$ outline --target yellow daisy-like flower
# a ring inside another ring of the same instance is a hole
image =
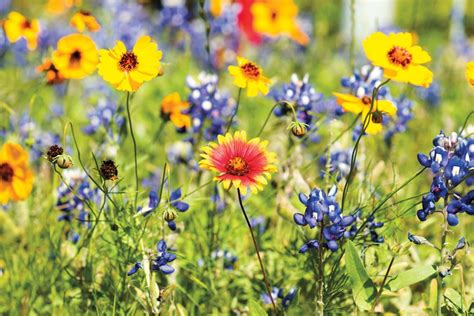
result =
[[[391,102],[387,100],[375,100],[371,113],[371,117],[369,117],[367,127],[365,131],[369,134],[378,134],[382,129],[383,114],[386,114],[392,116],[396,115],[397,111],[397,107]],[[365,122],[366,118],[369,114],[372,100],[371,97],[365,96],[361,98],[348,94],[332,93],[337,97],[336,101],[345,111],[355,113],[357,114],[362,113],[362,122]]]
[[[465,69],[466,78],[470,84],[470,85],[474,86],[474,61],[473,61],[466,63],[466,71]]]
[[[28,165],[28,154],[20,145],[12,143],[5,143],[0,150],[0,204],[7,204],[9,200],[18,201],[26,199],[32,191],[33,175]]]
[[[180,96],[177,92],[175,92],[168,95],[162,100],[161,107],[161,114],[162,118],[166,120],[170,120],[177,128],[182,129],[189,128],[191,124],[191,120],[189,115],[184,114],[181,112],[189,107],[189,103],[185,101],[181,101]]]
[[[234,85],[240,88],[247,88],[247,96],[252,97],[257,96],[258,92],[262,93],[263,95],[267,95],[269,91],[270,80],[263,75],[263,71],[257,64],[242,57],[237,57],[238,66],[229,66],[228,69],[229,73],[234,77]]]
[[[427,68],[421,65],[431,61],[430,55],[419,46],[413,46],[412,33],[393,33],[386,35],[380,32],[376,32],[365,39],[363,43],[364,50],[368,59],[375,65],[384,69],[384,76],[395,81],[412,83],[411,84],[428,88],[432,81],[433,73]]]
[[[127,51],[125,44],[121,41],[117,41],[115,47],[109,50],[102,49],[99,51],[100,57],[100,61],[98,67],[98,72],[104,80],[113,85],[116,89],[124,91],[136,91],[144,82],[152,79],[158,75],[160,70],[160,61],[162,57],[162,52],[158,49],[158,45],[148,36],[141,36],[131,51]]]
[[[60,14],[69,9],[75,5],[79,5],[83,2],[80,0],[48,0],[47,4],[46,5],[46,11],[52,14]]]
[[[306,45],[309,41],[309,37],[303,32],[301,30],[297,23],[298,8],[292,0],[280,0],[278,1],[260,1],[256,2],[251,6],[251,10],[253,17],[253,27],[255,31],[270,36],[275,36],[284,35],[288,36],[302,45]]]
[[[76,33],[65,36],[60,39],[57,44],[57,50],[53,52],[52,60],[58,71],[60,71],[65,78],[72,79],[80,79],[94,72],[96,68],[98,60],[98,55],[96,46],[93,40],[88,36]]]
[[[225,136],[219,135],[216,143],[212,142],[207,146],[202,148],[202,159],[199,163],[200,167],[204,169],[215,171],[220,174],[213,179],[216,181],[222,182],[225,189],[228,189],[233,186],[241,190],[242,194],[246,194],[248,187],[254,193],[263,190],[263,186],[267,184],[267,179],[271,179],[271,174],[277,171],[276,167],[273,165],[276,161],[276,154],[266,151],[267,141],[261,141],[258,137],[247,141],[247,136],[245,131],[236,131],[233,136],[229,132]]]
[[[99,31],[101,27],[99,23],[98,23],[96,19],[90,12],[81,10],[73,15],[70,21],[70,24],[77,29],[77,31],[82,33],[86,29],[90,32],[95,32]]]
[[[9,14],[3,25],[6,37],[11,43],[16,42],[23,37],[27,42],[27,46],[29,50],[33,50],[37,48],[38,37],[40,30],[39,22],[35,19],[30,20],[25,17],[21,14],[14,11],[9,13]]]

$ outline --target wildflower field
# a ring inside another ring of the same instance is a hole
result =
[[[474,233],[474,1],[466,0],[87,0],[0,0],[0,271],[0,315],[366,315],[474,315]]]

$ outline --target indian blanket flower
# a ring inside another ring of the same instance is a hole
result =
[[[298,8],[292,0],[287,0],[273,1],[267,0],[269,1],[257,1],[251,6],[251,10],[253,17],[253,27],[256,32],[273,37],[281,35],[285,35],[288,36],[297,42],[302,45],[308,44],[309,40],[308,36],[302,31],[298,25],[296,20],[298,13]]]
[[[276,154],[266,151],[267,141],[261,141],[258,137],[247,141],[247,136],[245,131],[236,131],[233,136],[229,133],[224,136],[219,134],[217,143],[212,142],[207,146],[202,148],[203,153],[201,155],[202,159],[199,163],[201,168],[215,171],[220,174],[213,179],[223,183],[224,188],[228,189],[234,186],[242,191],[245,195],[249,187],[254,194],[263,189],[263,186],[267,184],[267,178],[269,179],[272,173],[277,171],[276,167],[272,164],[276,162]]]
[[[18,201],[26,199],[32,191],[33,175],[29,167],[29,157],[27,152],[18,144],[7,142],[2,147],[0,151],[0,204],[7,204],[9,200]]]
[[[474,61],[473,61],[466,63],[466,71],[465,69],[466,78],[470,85],[474,86]]]
[[[385,100],[375,100],[372,108],[372,99],[368,96],[364,96],[360,98],[350,94],[334,93],[337,103],[342,107],[344,111],[362,115],[362,122],[368,122],[365,132],[369,134],[378,134],[382,129],[383,114],[394,116],[397,112],[397,108],[391,101]]]
[[[81,79],[88,75],[92,74],[96,68],[98,60],[97,48],[94,42],[89,36],[76,33],[62,37],[57,44],[57,50],[53,54],[52,60],[56,68],[62,73],[65,78],[76,79]]]
[[[181,100],[180,96],[176,91],[164,97],[161,104],[161,117],[165,120],[169,120],[179,129],[185,129],[191,127],[191,120],[189,115],[183,114],[183,110],[189,109],[189,103]]]
[[[263,71],[257,64],[242,57],[237,57],[238,66],[229,66],[228,69],[229,73],[234,77],[234,85],[240,88],[247,88],[247,96],[252,97],[256,96],[259,92],[264,95],[268,95],[270,80],[263,75]]]
[[[100,25],[97,21],[96,19],[90,12],[81,10],[73,15],[70,21],[70,23],[77,31],[81,33],[85,31],[86,29],[90,32],[96,32],[100,30]]]
[[[122,41],[117,41],[115,47],[108,50],[102,49],[99,51],[100,57],[100,61],[98,65],[98,72],[104,80],[113,85],[117,90],[133,92],[139,88],[143,82],[151,80],[159,74],[160,68],[160,61],[162,57],[162,53],[158,48],[157,44],[148,36],[144,35],[139,38],[135,44],[132,50],[128,50]]]
[[[385,77],[397,81],[410,83],[417,86],[427,87],[431,84],[433,75],[431,71],[422,65],[431,61],[430,55],[419,46],[413,45],[412,33],[391,33],[388,35],[380,32],[376,32],[365,39],[363,43],[363,47],[367,57],[374,65],[383,68]]]
[[[12,10],[8,15],[3,25],[4,30],[7,38],[12,43],[16,42],[22,38],[26,40],[28,49],[32,50],[36,49],[38,41],[38,36],[40,31],[40,27],[39,23],[37,19],[29,19],[24,16],[18,12]]]

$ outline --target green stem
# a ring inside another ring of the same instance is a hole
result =
[[[229,132],[232,125],[234,119],[237,114],[239,107],[241,96],[242,88],[239,88],[238,93],[236,104],[236,106],[235,110],[228,123],[226,130],[224,134],[226,134]]]
[[[138,172],[137,151],[137,145],[134,133],[130,109],[130,92],[127,92],[126,102],[126,106],[127,112],[130,131],[134,149],[134,159],[135,181],[135,191],[134,204],[134,208],[132,209],[132,213],[136,212],[137,207],[138,193],[139,183]]]
[[[267,292],[271,300],[276,315],[278,311],[275,303],[273,299],[269,281],[268,280],[260,253],[258,245],[252,229],[251,224],[244,207],[243,204],[240,190],[241,189],[237,188],[238,198],[240,207],[245,218],[248,228],[250,232],[255,249],[259,262],[261,270],[264,280]]]
[[[378,303],[381,297],[382,292],[387,280],[391,269],[395,259],[395,256],[392,256],[391,260],[388,267],[383,280],[378,291],[376,295],[376,297],[371,309],[370,314],[374,313],[376,306]]]
[[[447,214],[446,205],[447,207],[447,198],[445,198],[444,201],[445,206],[442,211],[443,217],[443,229],[441,238],[440,253],[440,260],[439,264],[440,268],[443,265],[444,261],[444,257],[446,241],[448,229]],[[437,279],[437,311],[436,315],[441,316],[442,314],[442,302],[443,282],[443,278],[439,272],[438,270]]]

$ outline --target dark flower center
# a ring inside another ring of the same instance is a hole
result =
[[[30,20],[25,20],[22,25],[22,26],[24,29],[28,29],[32,27],[32,24]]]
[[[100,173],[102,177],[106,180],[114,180],[116,179],[118,175],[118,171],[114,161],[112,160],[105,160],[107,161],[103,161],[101,166],[100,167]]]
[[[79,63],[82,57],[82,55],[80,51],[79,50],[75,50],[71,55],[70,58],[70,62],[71,64],[75,64]]]
[[[83,15],[86,16],[90,16],[91,14],[91,12],[83,10],[78,11]]]
[[[6,182],[11,182],[14,174],[13,168],[7,163],[4,163],[0,164],[0,180]]]
[[[260,70],[259,69],[254,63],[250,62],[248,62],[240,67],[244,74],[248,77],[254,79],[258,78],[260,74]]]
[[[274,10],[271,14],[271,19],[274,20],[277,18],[277,14]]]
[[[370,105],[372,100],[371,99],[370,97],[365,96],[361,98],[362,103],[365,105]]]
[[[137,66],[138,64],[138,60],[136,55],[132,52],[127,52],[123,54],[119,62],[119,66],[122,71],[130,71],[134,70]]]
[[[401,66],[404,68],[408,66],[412,61],[413,58],[411,54],[404,48],[396,46],[394,46],[387,54],[389,61],[393,64]]]
[[[243,176],[249,173],[249,166],[248,164],[243,158],[239,157],[235,157],[231,159],[230,159],[226,165],[227,173],[238,176]]]
[[[372,119],[371,117],[372,122],[377,124],[381,124],[383,120],[383,116],[382,112],[378,111],[376,111],[372,113]]]
[[[52,162],[54,159],[56,157],[63,154],[63,148],[57,145],[54,145],[50,147],[47,152],[47,156],[48,160]]]

